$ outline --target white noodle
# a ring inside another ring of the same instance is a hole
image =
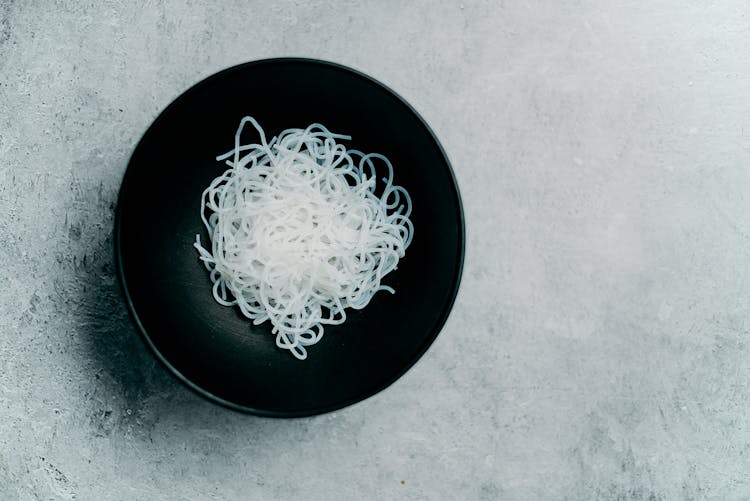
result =
[[[350,140],[349,136],[331,133],[321,124],[313,124],[305,129],[287,129],[267,143],[264,131],[252,117],[244,117],[236,131],[233,149],[216,158],[231,167],[212,181],[202,195],[201,216],[211,239],[210,249],[203,248],[198,234],[194,245],[209,272],[216,301],[225,306],[236,306],[257,325],[270,319],[278,347],[288,349],[298,360],[307,358],[306,347],[316,343],[323,336],[323,326],[340,324],[346,320],[346,308],[363,309],[379,290],[395,293],[393,288],[380,284],[383,277],[395,269],[412,239],[411,200],[405,189],[393,184],[393,168],[386,156],[350,150],[335,140]],[[251,123],[259,134],[259,143],[242,144],[241,136],[246,123]],[[388,169],[382,190],[377,190],[377,167],[380,162]]]

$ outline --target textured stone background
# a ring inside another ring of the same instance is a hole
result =
[[[281,1],[0,1],[0,473],[0,499],[521,499],[745,499],[750,497],[750,9],[746,1],[564,1]],[[281,421],[248,417],[208,404],[175,382],[149,355],[128,321],[113,274],[111,247],[113,209],[121,176],[137,139],[163,107],[194,82],[228,65],[281,54],[320,57],[356,67],[386,82],[410,101],[432,125],[452,159],[463,194],[468,225],[467,258],[463,286],[450,321],[430,351],[405,377],[380,395],[342,411],[310,419]]]

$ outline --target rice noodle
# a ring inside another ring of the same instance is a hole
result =
[[[349,149],[336,140],[351,140],[349,136],[332,133],[321,124],[313,124],[304,129],[287,129],[268,142],[260,125],[251,117],[244,117],[236,131],[233,149],[217,158],[230,168],[212,181],[202,195],[201,216],[212,242],[208,249],[202,246],[199,234],[194,245],[209,272],[215,300],[225,306],[235,306],[256,325],[270,320],[278,347],[289,350],[298,360],[307,358],[306,347],[318,342],[323,334],[323,325],[342,324],[346,319],[346,308],[363,309],[378,291],[396,292],[380,280],[397,267],[412,239],[411,200],[405,189],[393,184],[393,168],[386,156]],[[259,135],[259,142],[242,144],[242,130],[250,122]],[[383,166],[387,172],[378,190],[377,176],[383,174]]]

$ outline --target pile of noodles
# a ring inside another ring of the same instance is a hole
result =
[[[269,141],[258,123],[251,117],[244,117],[236,132],[233,150],[216,158],[230,168],[213,180],[202,196],[201,216],[210,236],[210,246],[202,246],[199,234],[194,245],[210,274],[215,300],[225,306],[235,305],[256,324],[270,320],[278,347],[288,349],[298,359],[306,359],[307,348],[321,339],[324,325],[340,324],[346,320],[346,308],[363,309],[379,290],[394,292],[393,288],[380,284],[383,277],[396,268],[412,239],[411,200],[404,188],[393,184],[393,168],[385,156],[348,149],[338,141],[352,139],[344,135],[332,133],[320,124],[313,124],[305,129],[287,129]],[[242,130],[250,122],[259,133],[259,143],[241,144]]]

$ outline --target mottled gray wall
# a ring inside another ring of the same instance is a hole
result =
[[[746,1],[589,1],[235,2],[0,0],[0,485],[0,499],[342,499],[737,499],[750,497],[750,273],[750,7]],[[173,381],[150,357],[128,321],[113,275],[111,248],[113,209],[121,176],[137,139],[162,108],[192,83],[228,65],[280,54],[319,57],[354,66],[386,82],[413,103],[436,130],[455,166],[469,224],[465,278],[453,315],[432,349],[406,376],[382,394],[345,410],[311,419],[280,421],[247,417],[208,404]]]

